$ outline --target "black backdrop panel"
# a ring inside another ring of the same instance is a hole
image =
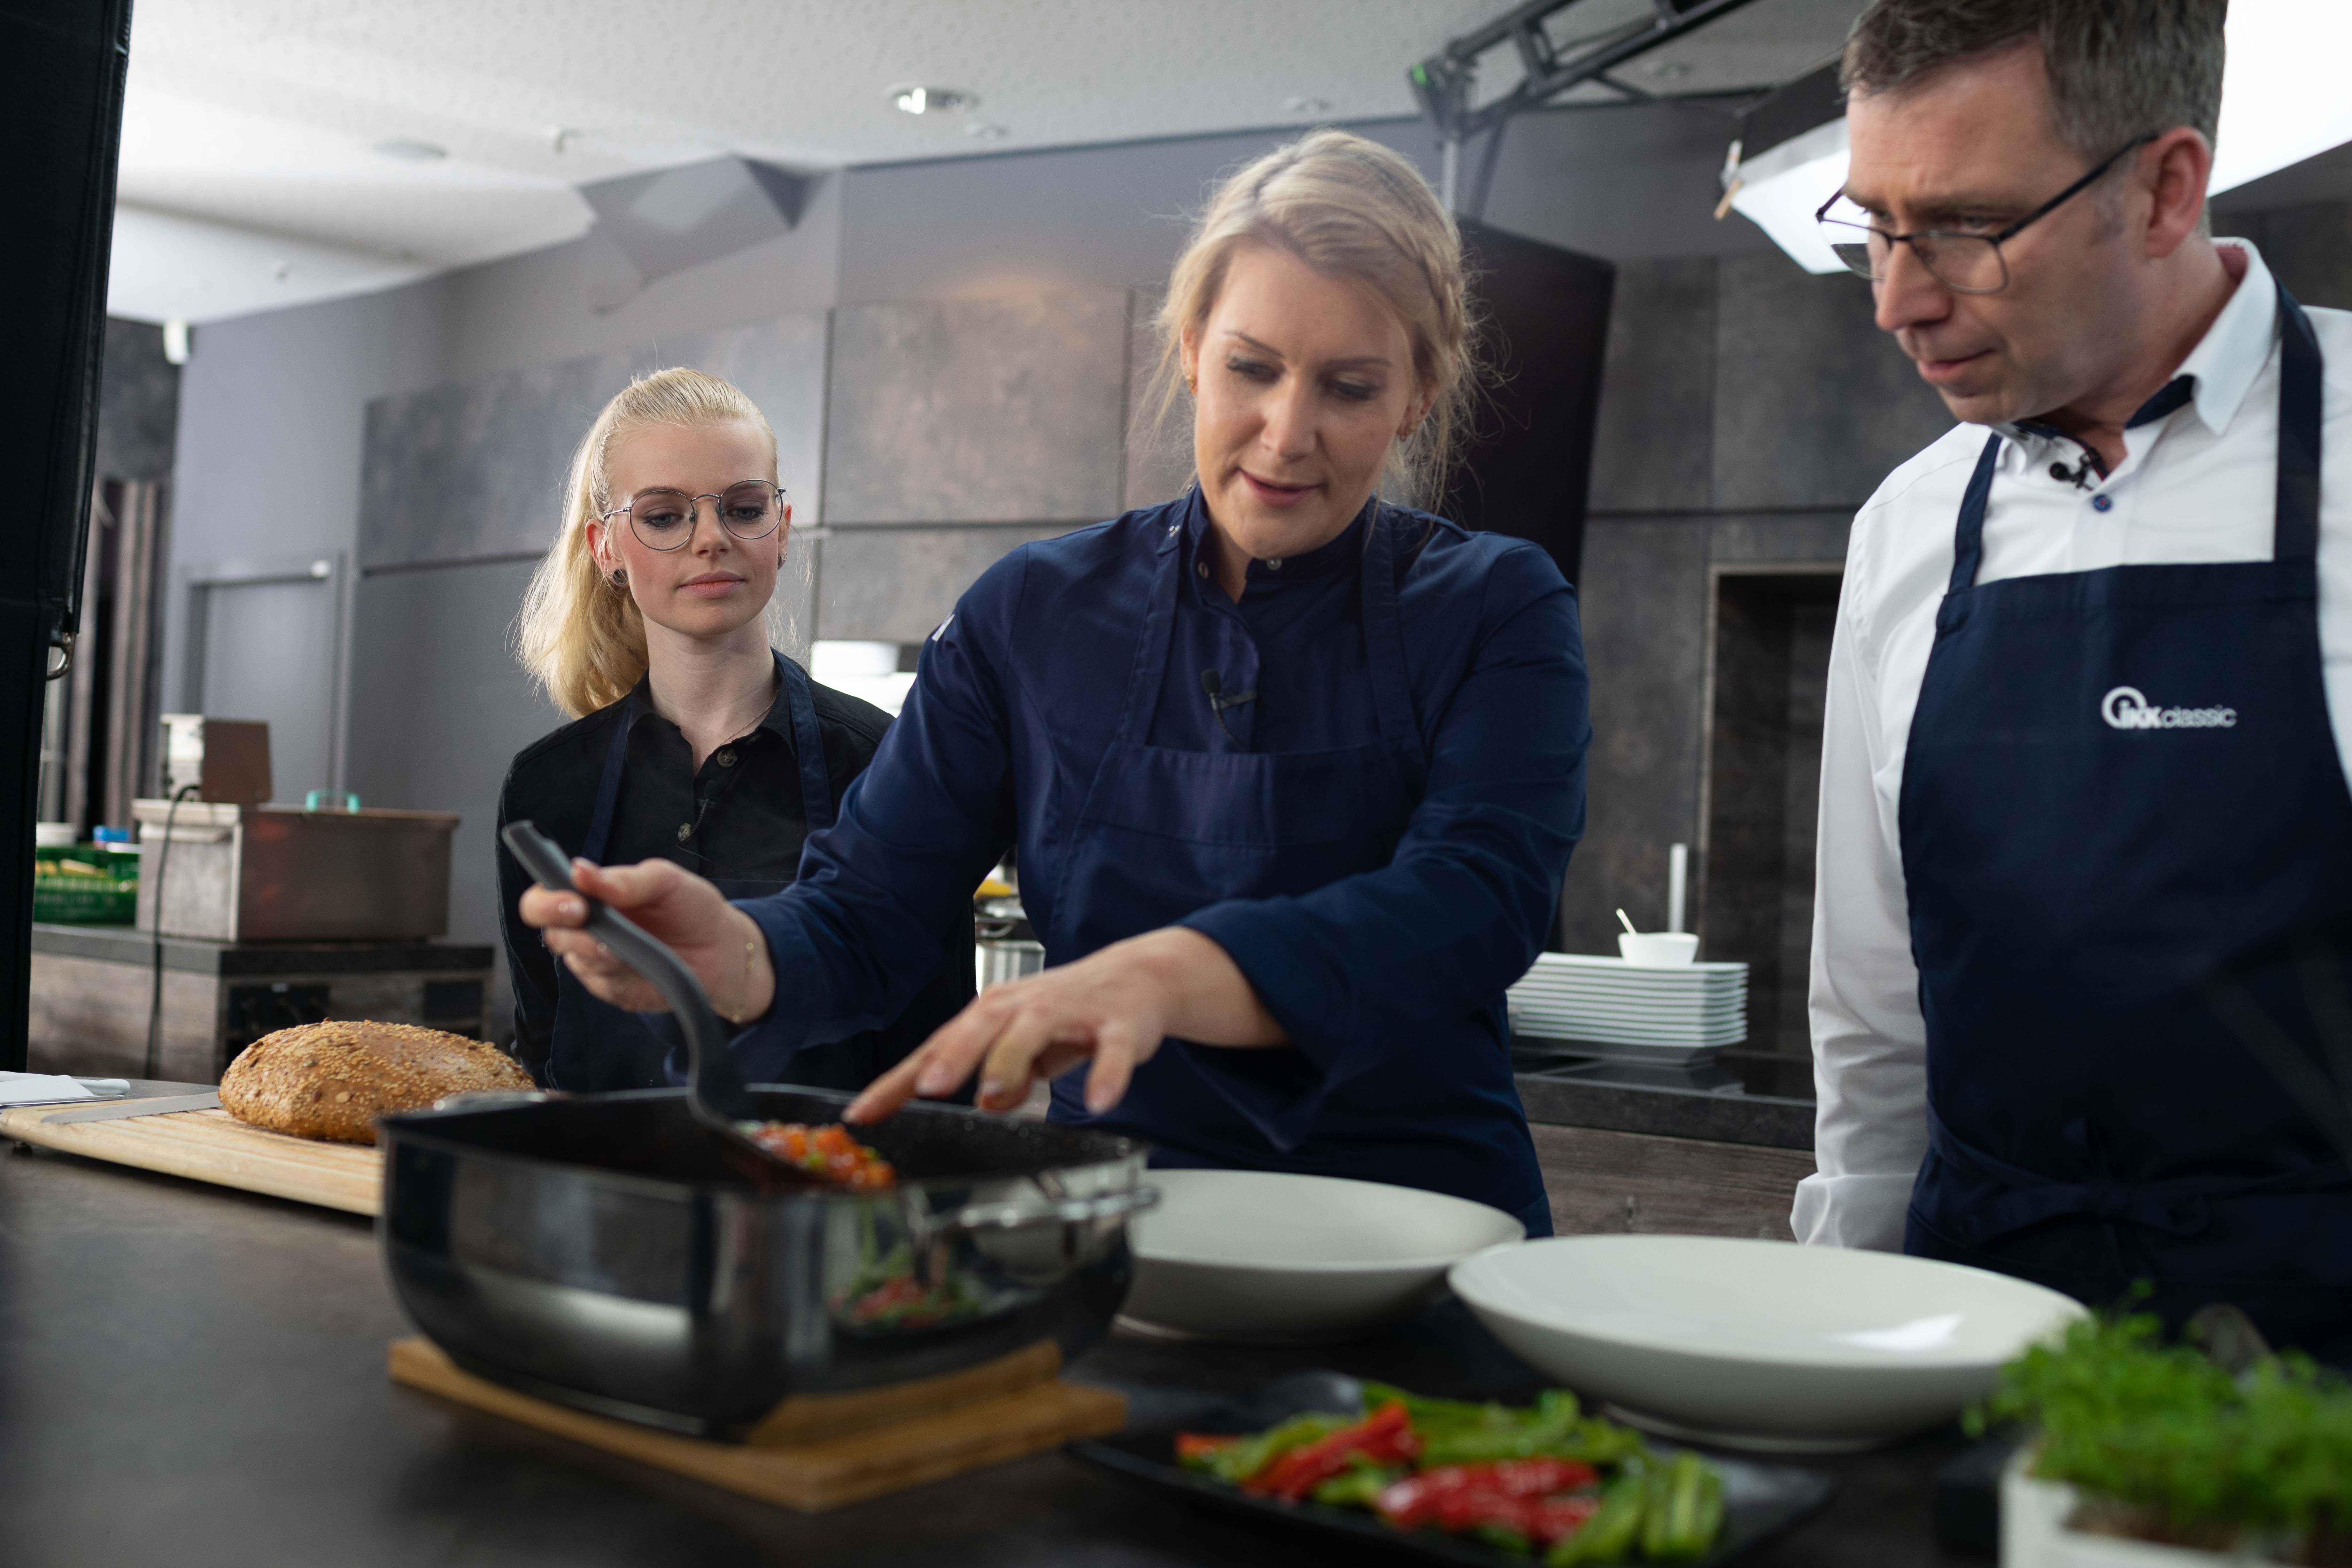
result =
[[[9,509],[10,569],[0,573],[0,1069],[22,1069],[26,1047],[33,826],[37,807],[44,668],[53,644],[74,629],[91,488],[97,398],[130,17],[130,0],[0,0],[0,101],[9,105],[10,140],[6,181],[14,241],[0,247],[0,455],[19,504]]]
[[[1459,221],[1485,324],[1484,350],[1496,373],[1441,511],[1467,526],[1527,539],[1544,546],[1571,584],[1578,578],[1603,355],[1616,269],[1614,264],[1464,219]]]

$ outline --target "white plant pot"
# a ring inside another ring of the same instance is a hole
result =
[[[2003,1471],[2000,1499],[2000,1568],[2268,1568],[2280,1561],[2250,1545],[2219,1552],[2077,1531],[2065,1527],[2078,1502],[2078,1490],[2070,1484],[2040,1479],[2028,1473],[2033,1449],[2021,1449]]]

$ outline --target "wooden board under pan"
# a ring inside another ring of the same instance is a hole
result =
[[[1055,1379],[1059,1359],[1049,1343],[963,1373],[863,1394],[788,1401],[743,1443],[719,1442],[678,1435],[564,1406],[507,1388],[460,1369],[428,1341],[410,1337],[391,1345],[388,1370],[393,1380],[492,1415],[730,1491],[808,1512],[825,1510],[1057,1447],[1066,1442],[1118,1432],[1125,1425],[1125,1400],[1113,1391]]]

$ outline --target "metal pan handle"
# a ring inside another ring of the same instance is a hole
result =
[[[1043,1203],[1022,1201],[973,1205],[931,1216],[925,1228],[929,1237],[935,1239],[953,1234],[1000,1233],[1030,1229],[1051,1225],[1071,1226],[1142,1213],[1159,1205],[1161,1194],[1156,1187],[1136,1186],[1081,1198],[1066,1198]]]

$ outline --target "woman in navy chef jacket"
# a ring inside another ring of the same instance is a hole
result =
[[[910,699],[831,830],[813,837],[793,887],[739,904],[669,863],[579,873],[580,883],[671,942],[703,977],[719,1011],[750,1026],[732,1047],[751,1079],[792,1079],[799,1054],[890,1015],[940,960],[940,929],[1008,845],[1017,844],[1024,904],[1048,951],[1044,973],[987,992],[850,1108],[863,1121],[978,1079],[982,1106],[1017,1105],[1036,1078],[1054,1079],[1053,1116],[1149,1138],[1161,1164],[1246,1167],[1391,1181],[1480,1199],[1549,1234],[1547,1200],[1509,1068],[1503,994],[1540,950],[1582,817],[1587,690],[1573,593],[1541,550],[1394,504],[1379,493],[1431,494],[1467,392],[1467,336],[1459,236],[1415,168],[1377,143],[1325,131],[1266,155],[1223,184],[1176,266],[1159,319],[1169,400],[1190,400],[1197,483],[1181,499],[1013,552],[982,576],[925,645]],[[520,909],[593,991],[633,1008],[659,1005],[652,990],[580,932],[578,896],[531,890]]]
[[[500,795],[499,823],[526,818],[591,860],[662,858],[705,877],[730,898],[758,898],[791,884],[806,836],[831,824],[848,784],[866,764],[891,720],[877,708],[815,683],[770,645],[782,628],[772,594],[789,546],[791,512],[779,488],[775,438],[760,408],[732,384],[689,369],[669,369],[638,380],[612,399],[587,433],[572,465],[562,531],[535,575],[520,621],[523,660],[553,703],[575,719],[517,755]],[[672,1033],[590,996],[514,915],[528,877],[501,844],[498,852],[506,942],[516,999],[517,1053],[542,1082],[574,1090],[622,1089],[667,1082]],[[793,1064],[796,1081],[855,1089],[899,1059],[971,1000],[973,991],[969,909],[934,922],[945,952],[920,971],[929,982],[883,1012],[887,1023],[803,1052]]]

